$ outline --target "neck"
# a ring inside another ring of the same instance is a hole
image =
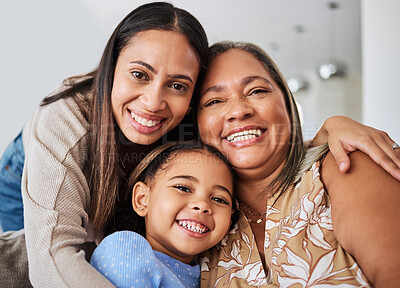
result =
[[[120,158],[123,171],[128,173],[128,176],[131,172],[146,155],[159,144],[157,142],[150,145],[142,145],[131,142],[125,138],[124,141],[121,141],[118,146],[118,151]]]
[[[273,196],[275,192],[269,186],[277,177],[282,170],[285,164],[285,160],[273,171],[266,171],[261,168],[255,169],[235,169],[236,175],[237,175],[236,180],[237,197],[240,204],[250,210],[254,212],[261,213],[265,212],[267,200]]]

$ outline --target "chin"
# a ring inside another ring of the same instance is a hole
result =
[[[186,257],[192,257],[197,255],[201,253],[202,252],[204,251],[202,250],[189,248],[184,250],[180,247],[180,251],[179,252]]]
[[[159,140],[162,136],[163,135],[149,135],[139,134],[137,135],[126,135],[126,136],[130,142],[141,145],[150,145],[154,143]]]
[[[240,169],[246,169],[251,168],[262,162],[260,158],[260,154],[255,155],[251,155],[248,153],[227,153],[227,158],[230,164],[234,167]]]

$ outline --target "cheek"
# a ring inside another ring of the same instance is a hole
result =
[[[148,204],[148,214],[149,220],[152,224],[150,225],[152,225],[156,224],[156,228],[161,219],[159,215],[163,215],[163,220],[161,221],[169,222],[175,209],[174,210],[173,199],[171,202],[172,197],[169,197],[168,201],[159,201],[159,199],[151,199],[150,197]],[[162,197],[164,196],[160,196],[158,197]]]
[[[217,122],[214,116],[203,112],[198,112],[198,116],[197,118],[200,137],[203,142],[208,143],[212,143],[216,136],[217,132]]]
[[[171,99],[168,101],[168,105],[170,108],[172,116],[179,122],[183,119],[187,112],[190,104],[191,98],[192,97],[187,97],[189,98],[175,99]]]
[[[223,234],[227,233],[230,227],[232,216],[231,211],[233,210],[227,210],[220,214],[217,220],[216,218],[216,223],[220,223],[220,230],[222,234]]]
[[[113,83],[113,87],[111,91],[111,102],[112,108],[114,112],[118,111],[118,108],[125,104],[126,101],[132,96],[130,91],[132,91],[129,87],[122,82],[117,79],[115,79]]]
[[[280,146],[282,145],[286,145],[290,142],[291,132],[291,125],[290,120],[287,114],[285,113],[281,113],[283,114],[276,115],[275,119],[276,119],[275,123],[272,125],[271,129],[270,134],[272,138],[270,139],[271,143],[272,144]]]

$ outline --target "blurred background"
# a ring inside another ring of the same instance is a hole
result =
[[[173,4],[187,10],[199,19],[208,34],[210,44],[223,40],[250,41],[264,48],[275,60],[289,82],[296,99],[301,107],[303,118],[303,131],[306,139],[312,138],[327,117],[334,115],[346,115],[365,124],[387,131],[394,140],[400,141],[400,94],[393,85],[400,79],[400,31],[400,0],[245,0],[204,0],[200,1],[172,0]],[[0,125],[2,136],[0,140],[0,154],[33,114],[42,99],[65,78],[71,75],[88,72],[96,67],[109,36],[125,15],[138,6],[151,1],[127,0],[42,0],[4,1],[0,4],[0,82],[1,86]]]

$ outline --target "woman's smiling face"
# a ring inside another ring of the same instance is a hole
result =
[[[200,136],[204,142],[217,148],[225,155],[236,170],[261,168],[267,171],[274,171],[284,163],[289,147],[290,135],[290,119],[285,104],[283,93],[260,62],[251,54],[245,51],[237,49],[232,49],[215,57],[211,62],[201,89],[198,110],[198,121]]]
[[[117,124],[126,137],[131,141],[138,144],[149,145],[160,139],[162,135],[174,128],[180,123],[188,109],[199,71],[199,63],[195,53],[185,36],[177,32],[153,30],[148,30],[137,34],[121,52],[116,65],[111,98],[113,115]]]

